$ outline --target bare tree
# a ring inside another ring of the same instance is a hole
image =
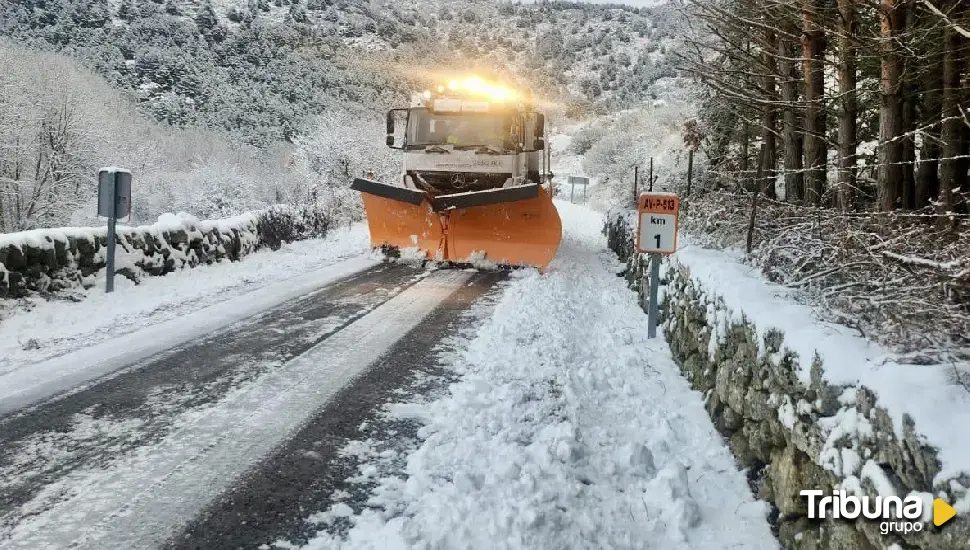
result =
[[[776,79],[777,69],[773,52],[770,47],[764,47],[761,57],[764,73],[763,84],[764,92],[768,99],[762,107],[762,145],[763,151],[759,168],[763,179],[759,184],[766,196],[772,199],[776,198],[775,184],[776,176],[776,125],[777,115],[776,106],[777,100]],[[764,40],[766,46],[777,44],[777,33],[766,25]]]
[[[920,73],[923,84],[923,91],[919,106],[919,132],[921,145],[915,180],[915,208],[923,208],[938,197],[940,187],[939,172],[941,150],[943,67],[943,50],[938,46],[943,42],[945,30],[940,25],[934,25],[928,30],[926,38],[927,46],[924,53],[925,65]]]
[[[87,182],[90,178],[89,167],[83,156],[89,149],[88,137],[78,124],[77,106],[68,99],[47,106],[39,114],[18,108],[16,113],[4,112],[0,118],[8,123],[15,122],[16,127],[7,126],[3,161],[0,165],[0,231],[14,231],[42,227],[61,221],[80,206],[83,192],[88,190]],[[10,106],[11,102],[3,102],[0,106]]]
[[[964,151],[963,142],[966,131],[965,112],[961,110],[961,102],[967,92],[961,88],[961,82],[966,70],[966,39],[951,25],[945,31],[942,78],[943,82],[942,113],[943,125],[941,141],[940,184],[941,204],[944,214],[955,210],[958,202],[954,190],[965,189],[967,178],[965,165],[959,158]],[[966,9],[960,0],[953,0],[951,7],[952,19],[959,20]]]
[[[943,51],[940,47],[944,37],[944,29],[933,15],[926,11],[924,6],[918,4],[919,21],[923,31],[920,38],[922,45],[919,52],[922,59],[916,78],[922,84],[921,97],[915,99],[918,103],[917,128],[915,134],[920,139],[919,160],[916,165],[914,197],[913,208],[924,208],[940,194],[940,147],[943,89]]]

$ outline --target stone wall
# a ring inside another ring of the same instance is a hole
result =
[[[117,274],[137,283],[145,276],[161,276],[178,270],[225,261],[236,261],[261,248],[279,248],[283,243],[307,237],[324,235],[330,226],[330,219],[324,214],[310,210],[285,207],[275,207],[262,211],[222,220],[200,221],[190,216],[165,215],[154,225],[134,227],[118,226],[117,231],[115,267]],[[0,235],[0,298],[18,298],[33,294],[47,294],[94,286],[98,273],[104,271],[107,254],[107,228],[42,229]]]
[[[897,433],[887,412],[880,407],[873,393],[864,387],[832,387],[822,380],[820,358],[815,355],[808,385],[798,378],[799,357],[785,346],[785,335],[777,330],[763,331],[763,342],[744,312],[730,312],[712,289],[701,288],[686,268],[675,261],[664,262],[660,293],[663,331],[685,377],[705,397],[706,407],[717,429],[728,441],[740,465],[748,470],[750,483],[756,496],[773,504],[771,521],[784,548],[813,549],[883,549],[897,543],[900,548],[950,549],[970,548],[970,522],[959,516],[939,529],[925,523],[923,532],[909,535],[881,534],[879,522],[808,519],[807,500],[798,491],[819,488],[829,495],[836,486],[874,497],[878,488],[894,490],[901,498],[918,491],[926,502],[939,495],[951,503],[964,495],[970,480],[962,479],[933,484],[940,467],[934,449],[921,445],[913,421],[904,415],[902,434]],[[627,264],[626,277],[645,310],[649,294],[649,270],[647,260],[634,252],[629,214],[609,215],[604,231],[611,249]]]

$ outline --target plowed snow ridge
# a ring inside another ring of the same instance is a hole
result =
[[[462,376],[446,397],[426,405],[400,404],[399,414],[423,419],[422,446],[408,457],[404,476],[382,479],[367,505],[379,505],[351,518],[353,526],[345,539],[322,533],[306,546],[310,549],[471,548],[494,549],[648,548],[673,549],[778,548],[766,521],[767,505],[752,499],[744,476],[704,410],[702,398],[680,374],[662,337],[647,339],[646,316],[617,273],[621,268],[606,248],[600,215],[560,201],[557,205],[564,220],[565,240],[547,275],[524,271],[508,284],[488,320],[459,353],[453,368]],[[337,502],[327,512],[313,516],[314,522],[347,516],[349,508]]]

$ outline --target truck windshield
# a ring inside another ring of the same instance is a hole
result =
[[[516,118],[510,114],[482,113],[442,114],[429,112],[425,109],[412,109],[408,121],[408,147],[422,147],[432,145],[453,145],[457,148],[464,147],[484,146],[505,151],[514,150],[513,127]]]

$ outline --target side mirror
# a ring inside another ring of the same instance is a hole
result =
[[[406,135],[402,135],[401,145],[396,144],[395,130],[396,128],[395,119],[399,117],[403,119],[409,116],[409,109],[392,109],[387,112],[386,121],[386,145],[393,149],[404,149],[407,142],[407,138]],[[407,127],[406,121],[403,127]]]
[[[386,133],[392,136],[395,132],[394,109],[387,112],[386,119]]]
[[[535,149],[536,151],[540,151],[544,150],[544,146],[545,144],[543,139],[541,138],[537,138],[535,142]]]
[[[545,122],[544,114],[540,113],[536,113],[535,136],[537,137],[541,137],[545,134],[544,130]]]

